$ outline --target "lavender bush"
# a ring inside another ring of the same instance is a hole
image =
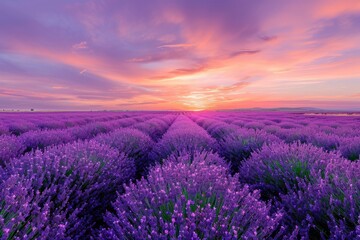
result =
[[[9,134],[9,128],[5,125],[3,125],[0,121],[0,137],[2,135]]]
[[[222,140],[237,130],[238,128],[237,126],[231,125],[221,122],[217,122],[217,123],[210,126],[206,129],[212,137],[213,137],[218,140]]]
[[[9,135],[3,135],[1,136],[0,137],[0,166],[2,166],[11,159],[15,157],[19,156],[24,152],[26,148],[24,143],[22,140],[15,136]]]
[[[261,148],[264,144],[268,144],[274,142],[278,142],[282,141],[275,136],[270,134],[269,134],[264,131],[260,130],[246,129],[244,128],[240,128],[230,134],[221,141],[219,143],[218,151],[220,154],[222,156],[231,163],[233,171],[237,171],[240,163],[244,160],[250,157],[251,153]]]
[[[216,153],[212,152],[204,151],[196,151],[192,154],[188,153],[190,152],[184,151],[179,154],[175,154],[171,155],[167,158],[165,162],[171,162],[175,163],[178,162],[183,163],[187,163],[191,164],[194,161],[199,161],[200,159],[206,162],[206,164],[213,165],[221,166],[221,167],[229,170],[229,164],[221,157]]]
[[[130,158],[134,159],[138,177],[145,172],[152,163],[147,156],[153,147],[154,143],[150,137],[144,133],[136,129],[124,128],[113,131],[108,134],[102,134],[93,139],[100,143],[107,145],[116,149],[120,152],[124,153]]]
[[[237,126],[228,124],[224,122],[215,120],[213,119],[192,117],[192,119],[202,127],[213,137],[218,140],[222,140],[224,138],[229,134],[233,132],[238,128]]]
[[[71,133],[74,138],[83,140],[95,137],[96,135],[109,132],[110,128],[106,123],[96,122],[92,123],[90,123],[84,126],[75,127],[71,129]]]
[[[294,229],[298,237],[316,239],[358,239],[360,224],[359,220],[360,212],[360,166],[358,162],[352,162],[346,160],[342,161],[332,161],[328,164],[324,174],[317,179],[316,183],[310,184],[303,181],[299,181],[297,190],[289,189],[288,194],[281,195],[281,200],[276,203],[277,207],[284,209],[286,214],[283,219],[283,224],[288,226],[289,230]]]
[[[215,145],[215,141],[204,131],[198,131],[195,129],[188,128],[186,129],[178,129],[167,132],[159,142],[155,145],[153,150],[150,155],[151,159],[155,162],[162,162],[164,159],[173,154],[180,155],[180,153],[185,151],[193,155],[197,151],[208,151],[212,150]]]
[[[273,134],[275,135],[286,142],[286,143],[290,143],[297,142],[306,143],[309,135],[309,131],[313,130],[310,128],[299,128],[285,129],[281,128],[276,132]]]
[[[32,130],[36,130],[36,125],[30,122],[22,121],[16,121],[18,122],[14,122],[8,125],[8,128],[10,132],[11,133],[18,136],[25,132]]]
[[[147,134],[155,141],[162,137],[162,136],[166,131],[169,127],[172,122],[174,121],[175,117],[174,115],[166,115],[162,118],[154,118],[147,121],[136,124],[133,127]]]
[[[275,143],[270,145],[266,145],[259,151],[252,154],[251,158],[243,162],[242,163],[239,170],[240,174],[240,181],[249,184],[257,189],[261,189],[264,196],[272,197],[281,193],[284,194],[290,189],[295,192],[298,188],[299,179],[307,183],[314,183],[325,174],[325,170],[328,164],[332,162],[342,162],[346,159],[341,158],[339,154],[333,152],[329,153],[325,152],[321,149],[311,145],[296,143],[291,144],[281,143]]]
[[[341,138],[338,136],[333,134],[329,134],[322,132],[318,131],[314,131],[314,132],[308,135],[307,139],[307,143],[311,143],[313,145],[324,149],[325,150],[329,151],[336,150],[339,148]]]
[[[158,165],[150,172],[147,180],[143,179],[126,187],[126,193],[119,196],[114,204],[115,214],[107,213],[105,219],[110,227],[102,230],[99,237],[107,239],[212,239],[257,239],[270,238],[276,230],[281,216],[279,212],[270,217],[268,205],[259,200],[259,192],[251,193],[246,185],[241,188],[236,177],[228,176],[228,169],[220,164],[212,164],[214,156],[210,154],[210,161],[201,154],[196,153],[194,158],[189,154],[182,156],[175,161],[167,160],[163,166]]]
[[[26,151],[30,151],[34,149],[44,149],[44,148],[49,146],[62,144],[70,142],[76,140],[70,133],[69,131],[65,130],[39,130],[35,131],[29,131],[23,134],[19,137],[20,141],[24,142],[25,148],[26,146]]]
[[[13,160],[2,171],[0,203],[1,208],[0,215],[0,237],[4,239],[18,238],[63,239],[67,238],[72,239],[82,238],[91,233],[93,228],[102,221],[102,213],[110,206],[110,202],[116,198],[116,191],[121,191],[122,184],[126,182],[134,176],[134,163],[123,155],[108,147],[93,141],[91,142],[81,142],[50,148],[43,152],[38,151]]]
[[[339,150],[342,154],[342,155],[350,160],[356,160],[360,159],[360,136],[356,137],[345,137],[341,138],[339,145]]]

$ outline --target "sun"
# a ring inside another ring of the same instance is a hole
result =
[[[194,92],[190,94],[183,96],[181,99],[182,104],[185,105],[188,110],[193,111],[201,111],[206,110],[209,106],[209,102],[208,97],[206,94]]]

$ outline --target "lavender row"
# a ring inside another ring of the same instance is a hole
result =
[[[166,115],[158,117],[148,120],[144,122],[138,123],[132,126],[132,127],[141,131],[147,134],[156,142],[160,139],[174,121],[176,119],[176,115],[174,114],[166,114]]]
[[[159,239],[178,238],[183,239],[224,238],[255,238],[276,237],[282,233],[279,223],[282,215],[280,212],[270,216],[270,206],[259,200],[259,192],[250,192],[248,186],[240,186],[236,177],[230,177],[228,165],[217,155],[205,150],[212,150],[215,142],[205,131],[185,116],[179,116],[161,140],[156,144],[152,153],[160,162],[151,170],[147,180],[143,179],[127,187],[125,195],[120,195],[113,205],[117,213],[108,213],[105,218],[109,227],[100,231],[100,238],[111,239],[144,239],[148,238]]]
[[[133,113],[118,113],[112,112],[110,113],[44,113],[35,113],[31,114],[27,113],[11,114],[0,114],[0,135],[7,134],[20,135],[26,132],[35,130],[54,129],[62,129],[70,127],[84,125],[93,122],[109,121],[121,118],[135,116],[139,114]]]
[[[31,153],[9,162],[7,169],[1,169],[0,198],[0,238],[79,239],[89,238],[102,239],[335,239],[356,239],[360,234],[360,186],[359,182],[360,162],[347,160],[337,152],[299,142],[285,141],[278,136],[269,133],[263,128],[235,125],[238,114],[230,112],[228,120],[225,113],[181,115],[174,120],[174,115],[164,115],[163,120],[149,119],[139,124],[133,118],[136,129],[124,128],[98,135],[93,140],[48,148],[42,152]],[[233,175],[226,161],[213,151],[220,153],[239,173]],[[128,181],[140,175],[148,176],[133,183]],[[268,116],[259,115],[259,120],[267,122]],[[356,125],[355,119],[342,121]],[[281,115],[268,114],[275,118]],[[124,190],[122,183],[127,183]],[[289,119],[298,117],[290,115]]]
[[[172,154],[165,160],[163,165],[159,164],[152,168],[147,179],[142,179],[125,187],[125,194],[119,196],[113,204],[115,212],[106,214],[105,221],[108,225],[99,232],[98,239],[266,239],[275,239],[283,233],[279,223],[282,217],[282,212],[270,213],[271,206],[260,200],[260,195],[258,191],[251,192],[248,186],[240,186],[236,176],[229,175],[227,163],[217,155],[212,153],[195,151],[190,153]],[[185,123],[186,119],[180,119]]]
[[[325,133],[348,137],[351,136],[360,136],[360,117],[354,117],[318,116],[299,114],[265,112],[258,113],[256,112],[240,112],[238,113],[231,113],[227,114],[221,113],[209,113],[201,114],[205,117],[208,117],[212,119],[216,119],[231,124],[237,125],[241,127],[259,129],[270,128],[286,130],[287,129],[306,128],[312,128]]]
[[[116,197],[116,192],[123,192],[122,184],[136,177],[137,172],[147,165],[147,155],[151,150],[154,143],[150,137],[136,129],[122,128],[109,133],[103,133],[89,141],[79,142],[47,148],[44,152],[39,151],[27,154],[20,158],[12,160],[1,173],[3,187],[8,189],[0,194],[3,209],[7,209],[0,218],[2,222],[0,236],[7,238],[17,237],[70,239],[87,237],[94,235],[93,231],[101,225],[103,213],[110,208],[110,204]],[[6,198],[13,194],[23,197],[19,200],[17,199],[10,200]],[[171,114],[161,117],[170,122],[175,118]],[[60,190],[62,195],[56,195]],[[47,210],[47,214],[41,212]],[[40,221],[43,217],[46,221]]]
[[[78,126],[59,130],[40,130],[27,132],[17,137],[15,136],[10,136],[6,135],[0,136],[0,164],[3,164],[11,159],[19,156],[26,152],[36,149],[43,149],[49,146],[68,143],[78,140],[90,139],[101,133],[107,133],[115,129],[123,127],[127,127],[136,123],[144,121],[154,117],[152,114],[139,117],[128,118],[103,122],[96,122],[87,124],[82,126]]]
[[[309,117],[297,114],[298,115],[283,114],[281,115],[277,113],[278,119],[273,116],[275,114],[269,114],[269,116],[257,116],[258,120],[253,118],[250,123],[242,122],[230,118],[226,121],[227,123],[221,121],[221,120],[209,119],[209,114],[204,114],[200,120],[198,115],[194,117],[199,119],[199,124],[209,131],[209,133],[214,134],[217,139],[222,136],[217,136],[228,132],[232,132],[236,127],[232,126],[237,126],[243,129],[251,129],[248,131],[266,132],[279,138],[287,143],[291,143],[299,141],[303,143],[308,143],[323,148],[324,150],[331,151],[336,150],[341,152],[344,157],[354,161],[360,158],[360,121],[355,117],[345,120],[337,118],[333,118],[317,119],[320,117]],[[333,121],[339,119],[340,122],[343,122],[348,125],[343,126],[338,123]],[[310,118],[318,123],[311,122],[307,122]],[[277,119],[280,125],[276,125]],[[218,119],[223,119],[216,115]],[[298,124],[294,123],[297,119]],[[284,119],[280,119],[282,115]],[[287,118],[292,120],[284,120]],[[211,116],[215,114],[210,114]]]
[[[193,120],[197,123],[203,128],[212,136],[217,140],[217,144],[216,149],[218,153],[228,161],[231,165],[232,172],[237,172],[239,166],[242,161],[250,157],[252,153],[260,149],[264,144],[268,144],[274,142],[282,142],[279,138],[262,130],[257,129],[253,129],[243,128],[223,122],[218,120],[212,119],[196,116],[191,116]]]
[[[240,181],[244,184],[249,184],[252,190],[260,190],[262,197],[266,201],[270,200],[274,202],[272,207],[273,211],[284,210],[284,216],[280,222],[284,229],[282,238],[287,239],[309,238],[314,239],[354,239],[359,236],[360,231],[360,185],[359,178],[360,162],[351,162],[335,151],[327,152],[325,148],[318,148],[312,145],[297,143],[288,144],[273,136],[266,136],[266,132],[260,129],[238,128],[217,120],[192,116],[193,119],[206,129],[213,136],[217,138],[220,144],[219,153],[232,163],[239,163],[235,167],[239,173]],[[250,151],[244,152],[244,145]],[[260,133],[264,133],[263,138],[259,138]],[[357,142],[352,145],[359,147]],[[257,141],[258,146],[254,145]]]
[[[52,147],[43,152],[39,151],[11,161],[5,169],[0,169],[0,239],[82,239],[87,236],[102,222],[102,216],[104,212],[116,198],[116,192],[123,192],[122,184],[134,177],[134,162],[123,154],[112,148],[93,141],[88,142],[80,142]]]
[[[274,143],[263,147],[260,151],[253,153],[251,157],[243,162],[239,169],[239,178],[242,183],[249,184],[251,189],[261,190],[262,199],[273,202],[272,210],[283,210],[284,215],[280,224],[286,229],[287,239],[358,239],[360,232],[360,162],[351,162],[335,152],[326,152],[322,149],[311,145],[296,143],[291,144],[283,143]]]
[[[179,155],[183,152],[187,152],[191,154],[197,151],[201,151],[205,150],[209,151],[213,150],[216,142],[207,132],[187,117],[183,115],[179,115],[173,123],[168,130],[163,136],[157,143],[154,147],[153,151],[150,154],[150,158],[155,162],[161,162],[165,159],[172,154]]]

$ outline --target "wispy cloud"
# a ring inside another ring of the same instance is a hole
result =
[[[195,46],[193,44],[181,43],[179,44],[168,44],[159,46],[158,48],[187,48]]]
[[[230,57],[235,57],[241,55],[249,55],[256,54],[260,52],[260,50],[238,50],[240,51],[236,51],[230,54]]]
[[[260,38],[260,39],[266,42],[268,42],[276,40],[278,37],[276,36],[272,36],[262,35],[258,37]]]
[[[83,41],[79,43],[73,45],[72,48],[77,50],[80,49],[87,49],[88,47],[87,42],[85,41]]]

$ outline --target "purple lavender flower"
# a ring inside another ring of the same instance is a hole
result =
[[[339,148],[340,141],[340,137],[336,135],[332,134],[327,134],[323,132],[319,131],[313,131],[315,132],[309,134],[307,139],[307,143],[311,143],[313,145],[324,149],[325,150],[329,151],[336,150]]]
[[[246,123],[246,121],[240,120],[236,120],[231,123],[240,127],[244,127]]]
[[[176,162],[190,163],[191,164],[194,159],[197,161],[200,159],[204,161],[208,164],[220,166],[229,170],[229,164],[221,157],[216,153],[212,152],[204,151],[197,151],[193,153],[195,154],[191,154],[185,151],[183,151],[179,154],[174,154],[169,156],[165,161]]]
[[[300,141],[302,143],[306,143],[308,138],[309,132],[309,128],[299,128],[285,129],[281,128],[276,132],[274,134],[287,143],[291,143]]]
[[[36,128],[35,124],[31,123],[32,122],[27,122],[23,120],[20,120],[13,122],[8,125],[8,126],[10,133],[11,133],[17,136],[28,131],[32,130],[36,130]]]
[[[284,129],[292,129],[301,127],[301,125],[299,125],[293,122],[289,121],[284,121],[279,124],[277,125],[280,127]]]
[[[23,141],[17,137],[12,135],[3,135],[1,136],[0,137],[0,166],[2,166],[11,159],[19,156],[24,152],[26,148]]]
[[[185,239],[258,239],[269,238],[276,230],[282,215],[277,213],[270,217],[269,210],[270,206],[259,200],[259,192],[251,193],[246,185],[242,189],[237,180],[237,176],[231,178],[226,167],[212,164],[203,159],[203,155],[197,153],[191,162],[192,155],[188,154],[179,158],[175,161],[167,160],[163,166],[158,165],[150,171],[148,179],[143,179],[126,187],[126,193],[119,196],[114,205],[115,213],[107,213],[105,219],[110,228],[101,230],[99,237],[109,239]]]
[[[151,153],[151,158],[156,162],[160,162],[172,154],[177,154],[178,156],[181,152],[186,151],[190,153],[194,153],[196,151],[211,151],[214,147],[216,143],[205,130],[200,127],[195,123],[186,117],[178,118],[164,135],[160,141],[155,145],[153,150]]]
[[[152,148],[154,143],[150,137],[144,133],[136,129],[125,128],[114,131],[108,134],[102,134],[93,139],[100,143],[105,144],[116,149],[120,152],[124,153],[130,158],[134,159],[137,171],[138,176],[144,173],[149,166],[152,162],[149,160],[148,155]]]
[[[360,159],[360,136],[356,136],[358,137],[344,137],[340,139],[339,150],[344,157],[350,160],[356,160]]]
[[[294,229],[294,225],[298,230],[298,236],[301,237],[315,239],[358,239],[359,235],[360,197],[360,166],[359,162],[353,162],[346,160],[342,161],[330,161],[322,175],[317,178],[315,183],[310,184],[304,181],[299,181],[298,190],[291,190],[290,187],[287,195],[281,195],[281,200],[276,202],[276,206],[285,210],[285,215],[283,220],[283,224],[288,226],[289,230]]]
[[[66,126],[65,122],[57,120],[50,120],[46,121],[40,120],[40,121],[37,125],[36,123],[37,127],[37,128],[42,129],[58,129],[65,128]]]
[[[236,126],[227,124],[223,122],[218,122],[215,124],[206,129],[212,137],[213,137],[218,140],[221,140],[225,138],[229,135],[236,131],[239,128]]]
[[[244,128],[254,129],[257,130],[255,129],[260,129],[264,128],[265,124],[262,123],[257,121],[252,121],[254,122],[249,122],[244,125]]]
[[[110,206],[110,202],[116,199],[116,191],[122,191],[122,185],[134,176],[134,163],[116,150],[93,141],[91,142],[81,142],[49,148],[44,152],[37,151],[33,154],[28,154],[18,159],[12,160],[0,174],[2,179],[1,183],[0,202],[1,209],[0,214],[0,237],[5,239],[10,238],[18,238],[22,239],[30,235],[34,238],[61,239],[67,237],[72,239],[87,236],[101,221],[103,212]]]
[[[0,121],[0,136],[3,135],[11,133],[9,132],[9,128],[5,125],[3,125]]]
[[[233,171],[237,171],[240,163],[244,160],[250,157],[251,153],[261,148],[264,144],[268,144],[274,142],[280,142],[281,140],[275,136],[267,133],[262,130],[257,130],[242,128],[240,128],[230,134],[221,141],[219,141],[219,147],[218,151],[220,154],[222,156],[231,163]]]
[[[114,120],[107,122],[107,124],[111,130],[112,129],[123,128],[128,127],[132,125],[137,123],[138,122],[134,119],[130,118],[125,118],[127,119]]]
[[[49,146],[67,143],[75,140],[75,138],[65,129],[62,129],[58,130],[45,130],[29,131],[25,133],[24,133],[20,136],[19,137],[26,147],[26,151],[29,151],[37,149],[44,149],[44,148]]]
[[[218,140],[222,140],[224,138],[229,134],[233,132],[238,128],[237,126],[228,124],[224,122],[212,119],[206,118],[199,118],[192,116],[192,119],[202,127],[213,137]]]
[[[155,141],[156,141],[166,132],[170,125],[174,120],[175,119],[175,115],[165,115],[164,117],[160,118],[154,118],[144,122],[136,124],[132,127],[141,131],[147,134]]]
[[[345,160],[338,154],[333,152],[329,153],[325,152],[321,149],[311,145],[296,143],[291,144],[281,143],[276,143],[269,145],[265,145],[260,151],[254,152],[250,158],[242,163],[239,170],[240,174],[240,181],[252,185],[254,188],[261,189],[264,196],[271,197],[280,193],[286,193],[289,186],[292,189],[296,190],[300,179],[308,183],[313,183],[317,181],[319,177],[323,174],[328,164],[332,162],[341,162]]]
[[[106,133],[110,131],[109,126],[108,126],[104,123],[98,122],[94,122],[92,123],[87,124],[84,126],[78,126],[71,129],[71,133],[74,138],[77,139],[83,140],[92,138],[101,133]]]

